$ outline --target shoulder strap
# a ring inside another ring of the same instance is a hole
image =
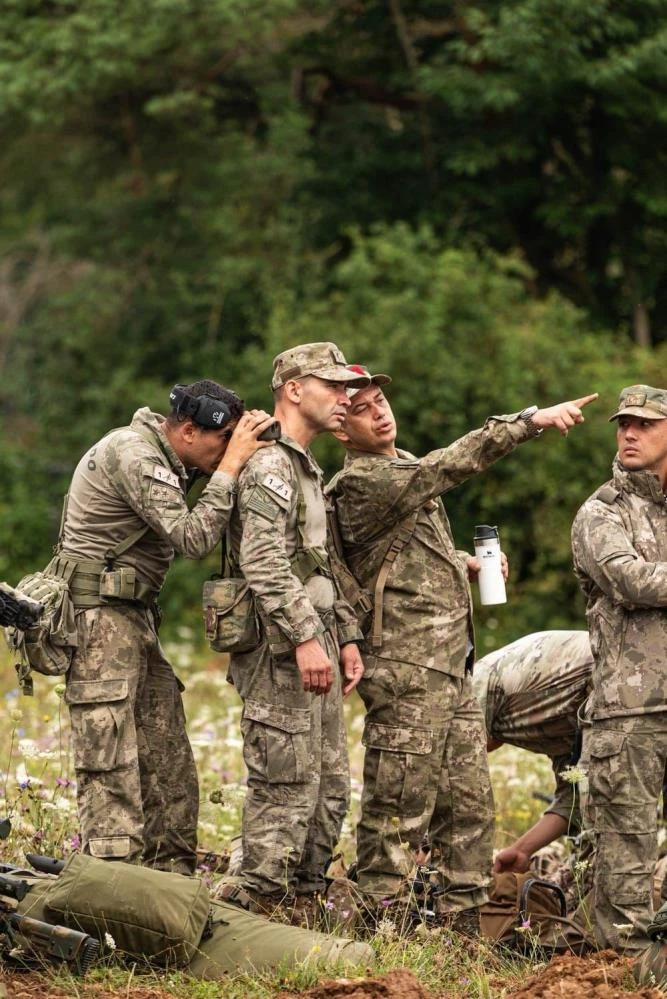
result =
[[[596,492],[596,498],[609,505],[612,505],[621,494],[611,483],[606,483]]]
[[[398,555],[411,539],[414,533],[419,513],[418,509],[399,524],[398,528],[392,537],[386,552],[375,582],[374,593],[374,610],[371,642],[373,649],[381,649],[382,641],[383,609],[383,597],[385,585],[394,562]]]

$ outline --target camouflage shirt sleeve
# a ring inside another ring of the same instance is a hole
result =
[[[566,780],[561,775],[570,764],[570,756],[552,758],[552,764],[556,785],[553,801],[545,810],[545,814],[555,814],[564,819],[568,824],[568,835],[574,835],[579,830],[581,819],[579,805],[579,799],[576,784]]]
[[[234,479],[224,472],[214,472],[192,510],[187,505],[183,480],[166,464],[162,454],[147,443],[142,442],[130,447],[123,447],[107,457],[109,476],[119,494],[143,521],[161,537],[169,541],[176,551],[189,558],[200,558],[211,552],[218,542],[229,521],[235,498],[236,484]]]
[[[379,460],[376,455],[351,464],[355,471],[344,469],[346,521],[355,541],[370,541],[385,534],[389,526],[402,520],[429,501],[480,472],[533,436],[519,414],[489,417],[483,427],[468,434],[446,447],[432,451],[421,459],[407,457]]]
[[[634,546],[632,534],[625,525],[622,514],[617,507],[596,499],[591,499],[580,509],[573,524],[572,543],[575,571],[585,589],[587,578],[617,604],[630,609],[634,607],[667,607],[667,562],[651,562],[642,557]]]
[[[239,479],[237,508],[242,530],[239,552],[239,566],[259,602],[263,616],[281,632],[294,647],[323,633],[324,629],[320,616],[314,608],[302,583],[292,572],[287,543],[290,520],[295,514],[298,498],[293,468],[289,457],[282,447],[260,450],[247,464]],[[268,487],[266,483],[270,479],[276,482],[278,491]]]

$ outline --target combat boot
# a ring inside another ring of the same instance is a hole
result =
[[[481,935],[481,922],[480,911],[478,907],[472,907],[443,913],[436,912],[433,921],[433,926],[445,928],[474,940],[479,939]]]
[[[318,923],[321,905],[321,896],[317,893],[310,893],[296,894],[285,900],[283,907],[288,912],[290,925],[309,930],[315,929]]]
[[[329,932],[338,931],[347,934],[351,933],[360,921],[359,904],[360,897],[357,885],[347,877],[335,877],[330,880],[324,896],[320,901],[320,915],[318,927],[322,932]]]

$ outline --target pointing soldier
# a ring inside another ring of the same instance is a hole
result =
[[[58,553],[47,570],[68,580],[75,608],[78,644],[67,675],[65,699],[70,712],[78,807],[83,850],[98,858],[123,860],[187,874],[195,870],[198,809],[198,782],[191,748],[186,734],[180,684],[158,640],[159,615],[156,599],[176,550],[191,558],[203,557],[216,546],[233,506],[238,472],[249,456],[268,444],[256,440],[272,420],[262,411],[243,412],[243,403],[232,391],[206,380],[172,389],[172,407],[167,419],[143,407],[136,412],[130,425],[110,432],[84,454],[74,473],[66,502]],[[186,503],[186,490],[196,470],[211,477],[192,510]]]
[[[583,421],[582,407],[597,397],[593,395],[542,410],[534,406],[514,415],[489,417],[484,427],[420,459],[396,447],[397,425],[381,387],[392,379],[375,374],[369,387],[355,392],[338,437],[347,449],[345,466],[328,487],[334,500],[346,559],[357,580],[375,595],[374,624],[364,646],[365,674],[358,688],[367,710],[364,738],[366,748],[361,816],[357,831],[358,880],[371,910],[385,914],[387,901],[399,899],[412,858],[405,845],[416,849],[426,833],[432,844],[431,862],[438,870],[437,919],[464,931],[479,931],[479,906],[487,900],[490,877],[494,814],[482,713],[471,689],[470,672],[474,656],[469,575],[477,572],[480,563],[456,549],[440,495],[551,426],[563,432]],[[369,374],[362,366],[351,366],[359,374]]]
[[[336,598],[326,548],[326,517],[321,472],[308,449],[316,434],[339,429],[350,404],[347,388],[368,385],[369,377],[350,371],[335,344],[325,342],[296,346],[274,358],[272,385],[282,436],[273,450],[253,456],[240,477],[238,499],[229,532],[232,564],[245,578],[252,590],[261,624],[261,641],[255,651],[232,653],[229,675],[243,701],[242,730],[249,789],[243,812],[241,874],[224,885],[219,896],[268,915],[281,905],[306,919],[315,894],[325,890],[324,871],[336,845],[349,801],[349,773],[341,697],[356,685],[364,668],[356,643],[361,636],[351,607]]]
[[[583,817],[593,830],[596,849],[593,889],[594,922],[599,945],[635,953],[648,946],[647,930],[652,916],[652,874],[657,855],[657,802],[662,789],[667,750],[667,390],[637,384],[622,390],[617,410],[610,419],[616,422],[617,452],[611,480],[596,491],[579,510],[573,524],[572,541],[575,571],[587,600],[587,614],[594,661],[590,716],[593,725],[584,733],[584,753],[588,761],[588,806]]]

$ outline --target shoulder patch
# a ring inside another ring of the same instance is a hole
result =
[[[245,503],[246,510],[256,513],[274,523],[283,506],[283,501],[279,502],[275,496],[266,492],[264,488],[260,486],[256,486],[250,492]]]
[[[174,472],[160,465],[154,465],[152,473],[152,478],[164,483],[180,488],[180,481],[178,475]]]
[[[268,473],[262,480],[262,486],[269,491],[279,497],[283,500],[288,502],[291,498],[293,490],[292,487],[285,482],[278,476],[273,473]]]

